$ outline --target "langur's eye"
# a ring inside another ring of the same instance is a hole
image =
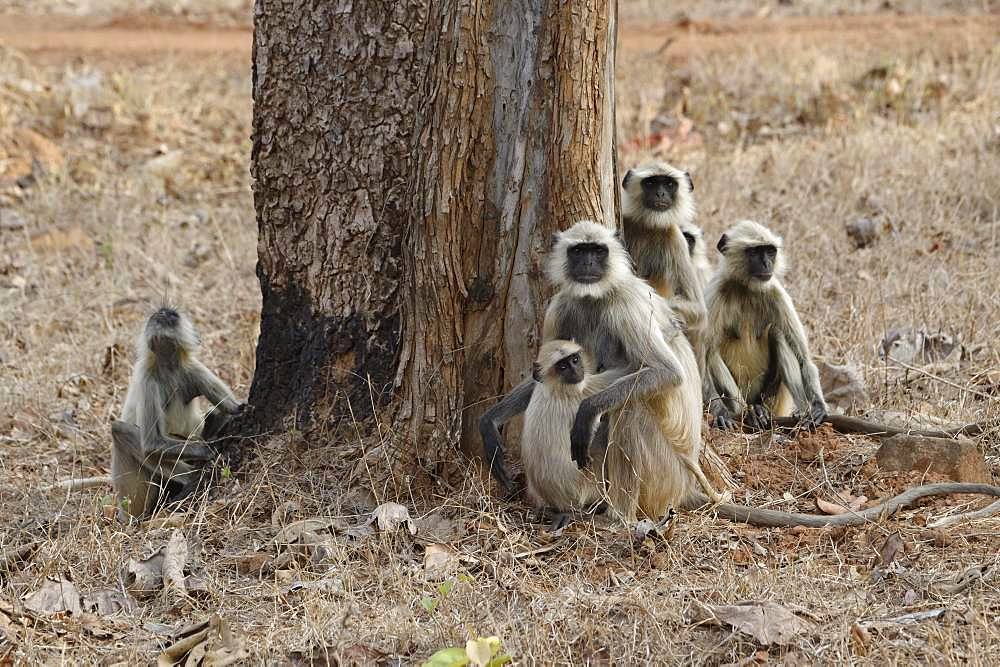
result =
[[[578,354],[574,354],[571,358],[571,362],[575,364],[580,362],[580,357]]]

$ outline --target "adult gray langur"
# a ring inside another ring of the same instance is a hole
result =
[[[700,468],[701,389],[695,356],[667,302],[632,272],[628,253],[611,229],[591,221],[581,221],[557,236],[547,261],[548,278],[558,289],[547,309],[543,325],[543,342],[572,338],[593,357],[597,371],[619,369],[625,374],[605,389],[581,400],[570,434],[572,456],[580,467],[586,465],[595,428],[602,415],[608,415],[611,435],[603,468],[611,508],[626,520],[632,520],[640,513],[656,519],[692,495],[699,486],[714,500],[719,498]],[[500,426],[527,408],[537,384],[533,380],[523,383],[481,417],[480,425],[485,455],[497,480],[509,488],[511,483],[504,470]]]
[[[146,518],[163,501],[178,499],[193,490],[206,463],[214,459],[217,452],[205,441],[214,438],[229,419],[243,410],[244,406],[236,401],[229,387],[195,357],[200,340],[190,320],[173,308],[161,307],[149,317],[137,341],[137,354],[120,421],[112,423],[112,485],[117,495],[120,517]],[[213,406],[204,416],[194,402],[198,396],[204,396]]]

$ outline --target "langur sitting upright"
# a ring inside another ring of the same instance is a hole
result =
[[[206,463],[216,457],[215,449],[203,442],[194,442],[191,438],[212,439],[232,415],[240,414],[244,406],[236,401],[227,385],[194,357],[200,340],[188,317],[171,308],[163,307],[150,316],[137,342],[137,356],[127,393],[121,419],[112,424],[112,485],[118,497],[120,517],[146,518],[163,500],[178,499],[193,490]],[[203,395],[214,407],[203,416],[193,400]]]
[[[715,395],[710,398],[710,409],[721,428],[731,427],[735,418],[741,414],[746,424],[754,428],[767,428],[771,416],[789,416],[794,406],[806,426],[815,427],[826,418],[827,408],[820,386],[818,371],[811,359],[805,331],[790,297],[780,282],[784,267],[781,238],[759,224],[745,219],[720,237],[717,247],[723,257],[708,287],[708,326],[706,330],[707,369]]]
[[[697,229],[693,222],[695,213],[692,179],[688,173],[665,163],[651,163],[628,171],[622,180],[621,201],[624,246],[634,261],[637,275],[650,283],[684,322],[690,340],[697,347],[697,340],[705,322],[704,282],[692,259],[696,248],[686,236],[685,230]]]

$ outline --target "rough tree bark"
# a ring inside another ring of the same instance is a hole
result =
[[[253,63],[254,111],[252,169],[259,235],[258,273],[263,295],[261,331],[250,401],[256,428],[300,427],[378,413],[408,445],[400,463],[447,476],[454,470],[456,443],[471,453],[479,450],[475,421],[489,402],[524,378],[537,345],[541,315],[548,295],[540,263],[552,233],[584,217],[617,224],[613,81],[617,0],[546,1],[362,0],[322,3],[299,0],[256,0]]]

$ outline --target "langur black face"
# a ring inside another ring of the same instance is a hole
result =
[[[656,211],[667,211],[674,205],[679,185],[677,179],[668,175],[658,175],[645,178],[641,181],[643,204],[646,208]]]
[[[567,265],[569,276],[573,281],[583,284],[593,284],[601,281],[607,273],[609,252],[607,246],[601,243],[591,243],[580,243],[569,247],[567,251]]]
[[[763,282],[769,281],[773,274],[774,266],[777,250],[775,246],[771,245],[761,245],[749,247],[745,249],[748,272],[751,278]]]
[[[694,234],[687,232],[682,232],[687,244],[689,255],[693,255],[695,250],[696,238]]]
[[[553,370],[558,376],[563,383],[570,385],[576,384],[580,382],[584,379],[585,372],[582,359],[580,353],[575,353],[560,360],[554,365]]]
[[[175,309],[163,307],[159,309],[149,318],[146,328],[147,339],[150,350],[159,355],[174,353],[178,346],[177,332],[180,321],[180,315]]]

